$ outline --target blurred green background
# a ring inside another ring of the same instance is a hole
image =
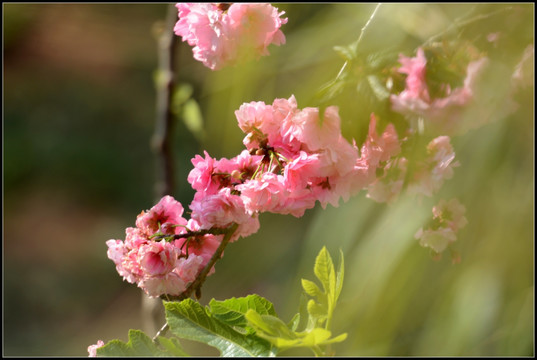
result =
[[[3,252],[3,352],[5,356],[87,356],[86,347],[98,340],[126,339],[128,328],[142,329],[140,289],[121,280],[106,253],[106,239],[123,239],[125,227],[133,226],[137,213],[154,205],[155,160],[149,145],[155,118],[155,90],[153,78],[157,63],[155,30],[165,18],[168,4],[3,4],[4,63],[3,134],[4,203]],[[509,116],[452,139],[460,166],[435,199],[416,200],[404,197],[390,206],[366,199],[363,192],[337,208],[311,209],[301,219],[263,213],[259,233],[230,245],[203,289],[202,303],[255,293],[272,300],[279,315],[288,320],[298,310],[301,278],[314,279],[312,268],[316,254],[325,244],[336,260],[339,248],[345,252],[346,278],[333,327],[335,333],[348,332],[348,340],[333,347],[340,356],[534,356],[534,97],[533,86],[516,96],[520,107]],[[215,158],[236,156],[244,146],[233,112],[243,103],[296,96],[300,108],[308,106],[316,90],[335,77],[344,62],[333,50],[334,45],[347,45],[357,39],[375,4],[287,4],[276,5],[290,20],[283,28],[288,43],[268,48],[272,55],[242,66],[213,72],[192,58],[191,48],[182,42],[177,48],[177,82],[191,85],[203,118],[203,136],[194,137],[181,121],[175,127],[176,198],[187,207],[194,195],[186,179],[191,167],[190,158],[206,149]],[[506,4],[388,4],[381,7],[362,44],[364,51],[394,46],[410,50],[476,6],[476,14],[493,12]],[[453,266],[447,256],[436,263],[412,236],[431,215],[431,206],[440,198],[458,197],[467,209],[468,226],[460,231],[456,246],[462,255],[462,263]],[[512,69],[528,44],[533,44],[534,4],[518,4],[515,9],[474,25],[464,37],[477,39],[485,33],[501,31],[507,51],[499,61]],[[361,139],[371,111],[358,93],[337,99],[345,137]],[[212,350],[189,345],[194,354],[217,354]]]

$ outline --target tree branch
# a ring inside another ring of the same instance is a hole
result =
[[[165,195],[172,195],[174,184],[174,173],[172,143],[172,131],[174,123],[174,116],[171,110],[171,103],[175,85],[174,81],[175,47],[177,43],[177,38],[173,31],[174,26],[177,20],[177,11],[174,5],[170,4],[168,10],[166,21],[164,26],[158,38],[158,66],[156,82],[157,96],[157,102],[156,107],[157,112],[155,129],[151,141],[151,146],[153,151],[157,157],[155,192],[158,200]]]

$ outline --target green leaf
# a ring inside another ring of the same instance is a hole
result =
[[[183,349],[180,344],[178,339],[174,338],[168,338],[161,336],[160,335],[157,339],[162,347],[165,348],[168,353],[173,356],[180,356],[184,357],[189,356]]]
[[[253,332],[252,327],[247,327],[248,322],[244,316],[247,311],[251,309],[260,314],[267,315],[272,315],[276,316],[273,305],[270,301],[258,295],[254,294],[239,298],[233,298],[222,301],[212,300],[210,301],[209,305],[212,316],[224,323],[230,326],[244,328],[247,333]]]
[[[326,306],[322,306],[317,303],[312,299],[308,302],[307,307],[307,309],[310,316],[314,319],[314,323],[317,324],[323,321],[327,318],[328,314],[328,310]]]
[[[280,337],[288,339],[297,338],[294,334],[282,320],[277,317],[270,315],[263,315],[259,314],[253,310],[249,310],[245,315],[246,319],[250,322],[257,331],[261,330],[262,332],[271,336]]]
[[[324,245],[316,259],[314,267],[314,272],[316,276],[322,284],[324,289],[327,294],[331,294],[335,289],[335,285],[334,268],[332,260],[329,253]]]
[[[128,335],[129,341],[126,343],[116,339],[111,341],[102,347],[97,349],[97,355],[100,356],[170,356],[172,355],[187,356],[178,343],[174,344],[175,349],[172,352],[164,350],[158,347],[146,334],[139,330],[134,330],[130,329]]]
[[[322,297],[323,293],[315,283],[309,280],[305,279],[301,279],[302,285],[303,288],[306,293],[307,294],[313,297]]]
[[[296,331],[297,328],[300,322],[300,313],[296,313],[291,320],[287,325],[291,330],[292,331]]]
[[[187,299],[180,302],[165,302],[166,318],[172,332],[179,337],[201,342],[216,348],[220,351],[221,356],[238,357],[263,356],[271,356],[275,355],[271,345],[265,340],[250,334],[245,335],[236,331],[230,326],[214,318],[207,310],[198,303],[191,299]]]

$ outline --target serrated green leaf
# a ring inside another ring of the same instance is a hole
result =
[[[301,279],[302,286],[305,292],[309,295],[313,297],[319,297],[323,296],[323,293],[315,283],[309,280],[305,279]]]
[[[286,339],[292,339],[297,337],[288,327],[282,320],[275,316],[269,315],[263,315],[259,314],[253,310],[248,310],[245,315],[246,319],[251,323],[256,330],[274,337],[280,337]]]
[[[174,338],[167,338],[159,335],[158,339],[159,343],[170,355],[175,356],[185,357],[189,356],[183,349],[180,344],[178,339]]]
[[[256,336],[241,334],[236,331],[230,326],[221,322],[209,314],[207,310],[198,303],[191,299],[187,299],[180,302],[165,302],[166,318],[172,332],[179,337],[204,343],[220,350],[221,356],[238,357],[263,356],[273,356],[274,352],[271,345],[265,340]]]
[[[331,289],[335,289],[335,277],[332,286],[331,281],[331,276],[334,272],[334,268],[332,260],[329,253],[324,245],[320,252],[316,258],[314,266],[314,272],[316,276],[319,280],[323,286],[325,293],[330,294]]]
[[[212,316],[213,316],[222,322],[229,325],[243,327],[247,325],[247,321],[244,316],[248,310],[252,310],[262,315],[271,315],[276,316],[273,304],[266,299],[258,295],[255,294],[240,298],[233,298],[222,301],[212,300],[210,301],[209,305]]]
[[[110,341],[102,347],[97,348],[96,352],[97,356],[123,356],[127,357],[136,355],[132,349],[132,347],[124,342],[116,339]]]
[[[158,347],[146,334],[139,330],[134,330],[130,329],[128,333],[129,341],[125,343],[119,340],[113,340],[106,344],[102,347],[97,349],[97,355],[100,356],[166,356],[175,355]]]

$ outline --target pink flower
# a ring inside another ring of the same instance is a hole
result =
[[[361,149],[362,160],[363,158],[371,168],[375,169],[381,161],[386,161],[399,153],[401,149],[396,130],[392,124],[388,124],[384,132],[379,136],[376,129],[377,120],[375,115],[371,114],[369,129],[367,138]]]
[[[422,48],[417,49],[417,56],[413,58],[410,58],[400,54],[400,60],[401,66],[398,71],[407,75],[406,82],[406,88],[398,95],[391,95],[392,108],[394,111],[403,112],[412,112],[421,113],[429,108],[430,98],[425,78],[426,72],[426,65],[427,61]]]
[[[284,177],[282,175],[278,175],[271,173],[264,173],[260,179],[251,179],[235,188],[240,192],[246,211],[252,214],[256,212],[263,212],[267,211],[272,212],[278,212],[286,202],[289,194],[285,185]]]
[[[146,277],[137,285],[141,288],[151,297],[158,297],[164,294],[173,295],[179,295],[186,290],[186,284],[184,280],[175,272],[170,272],[162,275],[148,276]]]
[[[251,218],[251,214],[247,213],[241,197],[231,193],[231,188],[223,188],[216,194],[212,195],[208,195],[192,202],[190,206],[192,210],[192,219],[196,220],[200,225],[200,229],[209,229],[213,227],[225,228],[234,223],[240,224],[248,222]]]
[[[162,234],[172,234],[181,233],[187,222],[182,216],[184,210],[180,202],[176,201],[172,196],[164,196],[160,201],[147,212],[143,212],[137,217],[136,226],[150,236],[160,231]]]
[[[197,276],[203,268],[208,262],[204,258],[204,257],[193,254],[189,254],[188,258],[181,257],[177,262],[177,273],[182,280],[187,284],[193,282]]]
[[[170,243],[163,240],[156,242],[152,242],[141,247],[140,251],[138,253],[138,261],[143,271],[145,276],[155,276],[164,275],[170,272],[175,268],[177,259],[179,255],[179,250]]]
[[[287,22],[286,18],[280,18],[285,12],[279,13],[277,9],[269,4],[256,3],[252,4],[233,3],[227,10],[223,10],[219,5],[207,3],[179,3],[176,5],[179,19],[174,28],[175,34],[182,37],[183,41],[187,41],[193,48],[194,58],[213,70],[245,61],[254,58],[258,59],[261,55],[268,55],[267,47],[271,44],[279,45],[285,43],[285,37],[279,28]]]
[[[425,120],[425,129],[434,133],[453,134],[462,133],[479,126],[497,116],[494,111],[482,108],[490,107],[490,100],[488,95],[479,89],[479,82],[489,64],[488,58],[484,57],[471,61],[467,65],[463,86],[452,89],[449,84],[439,84],[445,91],[445,97],[430,98],[426,76],[426,66],[427,62],[423,50],[419,47],[416,57],[410,58],[400,55],[401,66],[399,72],[407,74],[405,90],[398,94],[392,94],[390,98],[392,110],[416,119],[421,118]],[[511,112],[514,104],[508,99],[502,107],[502,114]]]
[[[89,354],[89,357],[96,357],[97,355],[97,349],[103,346],[104,346],[104,342],[102,340],[98,340],[96,344],[88,346],[87,350]]]
[[[291,192],[295,190],[305,188],[311,180],[311,178],[320,176],[318,174],[320,166],[319,154],[310,154],[304,151],[300,151],[299,155],[284,166],[284,177],[285,187]]]
[[[188,182],[191,184],[193,189],[202,194],[213,194],[217,192],[220,187],[220,183],[213,178],[214,169],[217,164],[216,160],[210,157],[208,153],[204,150],[205,158],[203,158],[199,155],[196,155],[191,161],[194,167],[190,172],[187,178]]]
[[[337,107],[331,106],[325,110],[323,121],[319,118],[319,108],[305,108],[293,116],[285,118],[281,125],[281,135],[287,142],[291,142],[295,139],[306,145],[308,150],[315,151],[328,146],[339,139],[341,134],[340,129],[340,120]]]

